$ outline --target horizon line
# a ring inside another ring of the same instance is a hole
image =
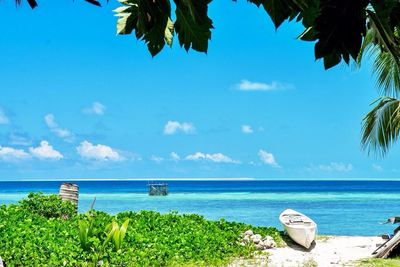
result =
[[[59,178],[51,179],[12,179],[4,180],[0,179],[0,182],[50,182],[52,181],[57,182],[66,181],[64,182],[73,181],[400,181],[400,177],[398,178],[288,178],[263,178],[241,177],[232,177],[210,178],[190,178],[184,177],[186,178],[73,178],[63,179]]]

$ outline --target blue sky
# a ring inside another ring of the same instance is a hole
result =
[[[118,5],[114,0],[100,9],[81,1],[64,1],[56,4],[52,1],[40,1],[37,9],[33,11],[26,5],[16,9],[12,1],[1,2],[0,69],[0,179],[135,178],[212,177],[297,178],[396,178],[400,176],[398,164],[400,148],[396,145],[384,159],[369,156],[360,150],[361,120],[368,110],[371,102],[379,96],[367,61],[361,70],[341,65],[329,71],[323,71],[322,62],[315,62],[313,55],[313,44],[295,40],[302,29],[294,23],[284,24],[277,32],[264,11],[244,2],[213,1],[209,9],[215,25],[208,55],[181,50],[176,39],[172,49],[167,48],[155,58],[151,57],[143,43],[135,40],[134,36],[116,36],[116,19],[111,11]]]

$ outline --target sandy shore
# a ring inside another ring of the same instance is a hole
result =
[[[257,266],[280,267],[291,267],[314,266],[318,266],[322,267],[327,266],[357,266],[356,262],[361,259],[371,257],[371,253],[375,250],[377,244],[383,243],[383,240],[379,237],[340,236],[326,236],[318,239],[315,245],[310,250],[306,250],[297,245],[290,243],[286,247],[273,249],[268,250],[269,255],[262,255],[253,260],[245,261],[237,261],[230,266]]]

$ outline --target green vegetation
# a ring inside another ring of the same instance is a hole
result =
[[[76,207],[68,202],[63,202],[56,196],[47,196],[39,194],[30,194],[28,199],[22,201],[18,204],[0,206],[0,246],[1,256],[9,266],[95,266],[99,262],[106,266],[217,266],[224,265],[236,257],[250,258],[256,250],[253,246],[239,246],[240,234],[249,229],[264,235],[271,235],[280,245],[282,241],[279,233],[275,228],[253,227],[241,223],[222,221],[209,221],[198,215],[180,215],[176,213],[161,214],[149,211],[133,212],[124,212],[113,216],[103,212],[91,211],[86,214],[73,215],[69,212]]]
[[[318,265],[316,261],[312,258],[310,258],[306,260],[302,263],[302,267],[318,267]]]
[[[369,259],[363,260],[359,262],[358,266],[363,267],[396,267],[400,266],[400,258],[395,258],[393,259]]]
[[[20,201],[20,205],[23,210],[29,211],[34,214],[42,216],[46,218],[63,218],[68,219],[66,218],[74,217],[76,213],[76,206],[68,202],[64,202],[60,201],[59,196],[54,194],[45,196],[41,193],[30,193],[26,199]]]

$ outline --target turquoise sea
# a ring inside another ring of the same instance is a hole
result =
[[[79,211],[84,212],[88,209],[95,196],[96,198],[95,209],[113,213],[129,210],[137,211],[142,210],[153,210],[161,212],[177,211],[181,213],[196,213],[201,214],[210,219],[215,220],[222,218],[262,226],[275,226],[281,229],[278,219],[280,212],[287,208],[295,209],[308,215],[317,222],[320,234],[349,235],[374,235],[391,232],[395,226],[379,224],[389,217],[400,214],[400,181],[306,181],[290,180],[280,181],[276,180],[206,181],[168,181],[169,187],[169,195],[165,197],[151,197],[147,195],[147,181],[131,181],[119,180],[115,181],[74,181],[80,186],[80,194]],[[19,181],[17,182],[0,182],[0,204],[14,203],[23,198],[30,192],[57,193],[61,182],[57,181]]]

